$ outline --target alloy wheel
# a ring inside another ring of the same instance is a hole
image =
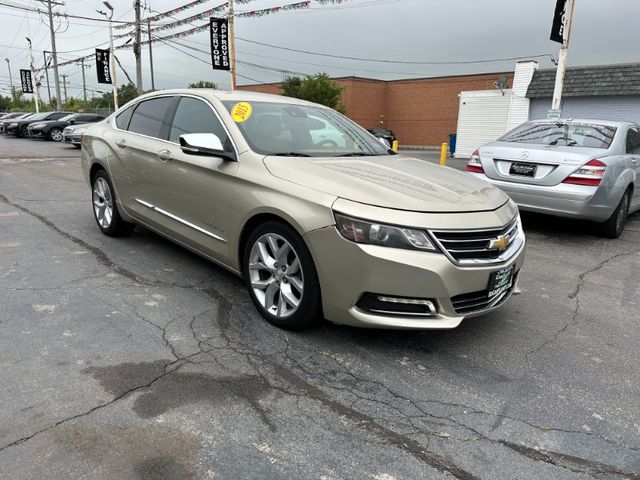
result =
[[[616,220],[616,231],[621,233],[627,221],[630,200],[629,199],[630,195],[626,192],[621,202],[618,212]]]
[[[100,226],[104,229],[109,228],[113,219],[113,197],[109,186],[105,179],[99,176],[94,183],[93,192],[93,201],[95,216]]]
[[[252,246],[249,256],[249,276],[251,287],[256,298],[265,310],[275,317],[282,318],[290,316],[296,312],[302,300],[304,288],[304,279],[299,257],[289,242],[280,235],[273,233],[266,233],[258,238]]]
[[[59,142],[62,140],[63,134],[62,136],[62,131],[58,129],[53,129],[50,133],[51,140],[56,141],[54,142]]]

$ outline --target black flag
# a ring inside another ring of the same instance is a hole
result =
[[[223,18],[218,18],[210,17],[210,24],[211,49],[212,61],[212,66],[214,70],[230,70],[229,51],[228,20]]]
[[[30,70],[26,69],[21,69],[20,72],[22,92],[25,93],[34,93],[32,79],[32,75]]]
[[[110,70],[110,65],[109,58],[110,60],[109,50],[95,49],[96,60],[96,64],[97,78],[98,83],[111,84],[112,82]]]
[[[565,14],[566,16],[566,4],[567,0],[557,0],[553,21],[552,29],[550,37],[550,40],[563,44],[564,42]]]

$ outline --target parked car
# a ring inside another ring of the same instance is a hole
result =
[[[487,313],[503,305],[513,292],[524,261],[525,241],[516,205],[504,193],[473,176],[416,159],[395,155],[353,121],[329,108],[293,98],[248,92],[223,92],[206,89],[187,89],[156,92],[137,97],[103,122],[89,126],[82,139],[81,167],[92,191],[91,204],[98,227],[107,236],[130,233],[135,223],[142,224],[244,278],[254,305],[267,320],[282,328],[301,329],[324,317],[337,323],[359,326],[413,329],[445,329],[457,327],[464,318]],[[342,146],[314,141],[312,133],[319,125],[314,117],[322,119],[348,139]]]
[[[11,121],[15,121],[22,118],[26,118],[29,116],[33,115],[33,113],[16,112],[5,115],[0,119],[0,133],[5,133],[5,128],[7,123],[11,123]]]
[[[640,209],[640,188],[636,188],[636,181],[640,174],[640,127],[634,123],[576,119],[572,120],[544,120],[527,122],[508,133],[496,141],[488,144],[473,153],[466,169],[504,191],[518,204],[521,210],[588,220],[598,223],[600,232],[607,237],[616,238],[622,233],[629,214]]]
[[[93,123],[99,121],[104,120],[104,117],[95,114],[85,113],[73,113],[56,120],[40,121],[32,123],[28,127],[28,136],[36,138],[42,138],[53,141],[58,142],[62,141],[63,135],[63,129],[67,126],[73,124],[78,124]]]
[[[388,148],[392,148],[394,143],[397,139],[395,135],[391,130],[384,128],[374,128],[372,129],[367,129],[368,133],[369,132],[377,138],[381,140]]]
[[[37,121],[57,120],[73,112],[45,112],[43,113],[37,113],[21,119],[15,119],[5,125],[6,133],[20,137],[24,137],[28,136],[28,129],[29,125]]]
[[[81,144],[82,136],[87,129],[91,124],[87,124],[70,125],[64,128],[62,135],[62,143],[69,143],[77,148],[81,148]]]

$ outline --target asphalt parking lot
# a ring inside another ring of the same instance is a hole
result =
[[[640,215],[633,215],[622,237],[614,241],[592,236],[592,225],[529,215],[523,217],[529,244],[527,263],[519,281],[523,291],[497,313],[463,322],[459,329],[445,332],[366,331],[326,323],[302,334],[277,330],[258,317],[239,279],[140,227],[131,237],[115,239],[102,236],[93,220],[89,191],[79,168],[79,151],[70,146],[0,136],[0,471],[0,478],[15,479],[341,479],[401,480],[418,478],[501,479],[640,479]],[[464,162],[456,159],[449,164],[460,169]],[[422,153],[421,158],[434,161],[436,155]]]

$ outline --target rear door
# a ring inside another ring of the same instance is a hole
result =
[[[160,179],[167,169],[166,160],[158,153],[167,148],[168,143],[169,119],[177,100],[175,96],[163,96],[144,100],[124,111],[115,120],[117,129],[106,129],[105,138],[114,153],[109,165],[119,199],[130,214],[159,228],[168,227],[168,219],[155,211],[152,207],[163,203],[163,193]]]
[[[579,167],[590,160],[610,156],[609,149],[616,132],[615,127],[592,125],[582,127],[578,124],[572,125],[570,135],[566,135],[562,127],[552,122],[543,124],[537,123],[527,123],[507,134],[500,140],[480,149],[481,161],[486,175],[490,178],[502,181],[543,186],[551,186],[558,185]]]
[[[640,206],[640,185],[639,181],[640,177],[640,127],[632,127],[627,130],[626,149],[626,153],[629,160],[628,167],[634,170],[636,179],[636,184],[634,190],[634,196],[632,200],[632,207]]]

